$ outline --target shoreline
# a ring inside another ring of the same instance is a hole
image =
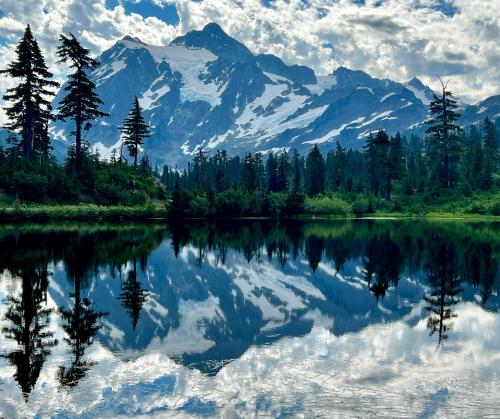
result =
[[[165,205],[158,203],[152,203],[142,206],[102,206],[91,204],[59,205],[44,205],[28,206],[22,205],[18,208],[12,207],[0,207],[0,223],[18,222],[63,221],[106,221],[110,222],[117,221],[143,221],[147,222],[156,221],[167,221]],[[392,221],[405,219],[426,220],[500,221],[500,216],[488,214],[469,214],[432,211],[421,214],[408,214],[399,212],[391,213],[384,212],[376,213],[368,213],[363,215],[349,214],[344,215],[326,214],[301,214],[278,218],[260,216],[189,218],[179,219],[186,221],[204,221],[273,220],[329,221],[348,220],[381,220]]]

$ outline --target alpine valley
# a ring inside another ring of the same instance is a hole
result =
[[[152,136],[145,142],[143,150],[154,165],[184,166],[200,144],[208,150],[225,149],[230,155],[254,152],[296,148],[300,152],[306,152],[314,143],[324,150],[330,148],[338,141],[346,148],[360,149],[366,136],[373,131],[384,129],[390,134],[412,131],[422,135],[433,91],[416,78],[404,83],[374,78],[364,72],[338,67],[328,76],[320,76],[307,66],[287,65],[277,57],[269,54],[255,55],[245,46],[229,36],[216,23],[210,23],[200,31],[193,31],[175,39],[167,46],[151,46],[134,37],[126,36],[99,57],[101,65],[91,74],[103,103],[102,110],[112,115],[98,121],[85,135],[88,142],[104,157],[109,157],[113,149],[119,149],[121,144],[119,127],[128,112],[134,96],[138,97],[146,120],[152,128]],[[500,96],[494,96],[472,105],[462,102],[462,124],[469,125],[489,117],[494,119],[500,116]],[[56,155],[63,158],[69,143],[70,123],[58,122],[51,128]],[[62,90],[54,100],[56,106],[62,97]]]

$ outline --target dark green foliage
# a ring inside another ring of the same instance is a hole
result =
[[[9,122],[6,127],[11,130],[20,132],[22,154],[25,159],[29,160],[33,158],[33,149],[35,141],[42,152],[48,148],[48,138],[46,134],[46,128],[47,122],[50,118],[50,105],[49,98],[53,93],[52,89],[58,87],[58,83],[50,80],[53,74],[49,72],[37,42],[32,33],[29,24],[25,30],[23,37],[16,47],[16,60],[9,65],[7,69],[0,70],[0,74],[5,74],[21,81],[17,86],[7,89],[3,97],[5,101],[11,102],[11,105],[5,108]]]
[[[142,110],[139,104],[137,97],[135,97],[133,106],[120,128],[123,136],[123,143],[127,148],[129,154],[134,160],[134,167],[137,166],[137,159],[139,151],[139,147],[143,144],[144,139],[150,137],[150,132],[148,124],[146,124],[142,114]]]
[[[69,38],[62,34],[59,39],[60,43],[57,50],[57,54],[60,59],[59,63],[67,63],[74,72],[68,76],[67,82],[64,88],[66,95],[61,101],[58,108],[58,119],[63,120],[70,119],[74,121],[75,129],[69,133],[75,136],[75,161],[77,172],[79,171],[82,160],[82,130],[86,130],[90,129],[94,120],[99,117],[108,116],[97,108],[103,103],[96,92],[96,87],[94,82],[88,76],[87,71],[92,70],[98,67],[99,63],[96,59],[90,57],[90,50],[82,46],[73,34],[69,34]]]
[[[307,195],[311,196],[315,196],[324,192],[325,188],[325,166],[323,157],[317,145],[314,145],[312,149],[309,153],[306,159],[306,164],[305,191]]]
[[[487,117],[484,122],[484,131],[483,150],[484,148],[483,163],[481,169],[481,182],[480,187],[487,190],[492,188],[493,182],[493,175],[498,169],[498,136],[494,124]]]
[[[431,183],[435,181],[440,188],[453,188],[457,185],[459,173],[459,166],[462,149],[462,144],[459,135],[462,129],[456,123],[460,116],[456,111],[458,105],[451,91],[447,90],[446,85],[442,83],[442,93],[439,97],[435,95],[433,100],[430,105],[430,112],[431,118],[426,122],[429,126],[426,131],[428,135],[427,140],[427,154],[429,157],[429,164],[431,176]]]

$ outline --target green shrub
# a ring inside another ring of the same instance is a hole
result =
[[[196,218],[204,218],[208,216],[209,212],[209,206],[207,196],[203,193],[204,194],[193,195],[191,199],[190,206],[190,216]]]
[[[474,214],[486,214],[487,211],[486,210],[485,206],[481,203],[477,201],[474,201],[467,209],[466,207],[466,212]],[[449,212],[454,212],[453,209],[455,208],[451,208],[450,207]]]
[[[14,173],[11,181],[9,187],[11,193],[18,196],[20,200],[25,200],[33,202],[43,202],[46,198],[48,184],[47,177],[40,174],[29,172],[17,171],[19,172]]]
[[[266,214],[272,216],[278,216],[282,213],[286,203],[287,198],[286,194],[279,192],[272,192],[267,195],[266,199],[265,210]]]
[[[496,216],[500,216],[500,202],[495,202],[495,203],[491,205],[489,210],[490,214]]]
[[[311,214],[338,215],[345,215],[351,212],[351,208],[349,204],[340,198],[335,196],[318,196],[314,198],[305,198],[304,209],[305,213]]]
[[[291,192],[287,197],[284,204],[283,213],[290,215],[298,214],[302,214],[305,210],[304,205],[305,207],[305,201],[304,203],[305,198],[303,194],[295,192]]]
[[[360,215],[369,212],[369,200],[365,197],[359,197],[353,202],[352,206],[352,210],[355,214],[359,216]]]
[[[250,200],[250,196],[245,191],[236,189],[230,189],[220,193],[216,195],[216,212],[217,216],[223,216],[236,217],[248,214],[251,205]]]

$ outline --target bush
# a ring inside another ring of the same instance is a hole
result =
[[[290,215],[296,214],[300,214],[304,213],[305,209],[304,204],[305,206],[304,200],[305,198],[303,194],[295,192],[291,192],[287,197],[284,204],[283,213]]]
[[[369,200],[365,197],[359,197],[353,202],[352,206],[352,210],[355,214],[359,216],[360,215],[369,212]]]
[[[220,193],[216,197],[216,214],[219,216],[225,216],[236,217],[248,214],[251,205],[250,200],[250,196],[245,191],[241,190],[234,189],[230,189]]]
[[[190,216],[196,218],[206,218],[209,214],[209,205],[207,197],[204,193],[200,194],[191,196],[190,209]]]
[[[17,195],[20,199],[35,202],[42,202],[46,200],[48,182],[47,177],[40,174],[28,172],[19,171],[13,174],[9,189],[13,195]]]
[[[271,192],[266,196],[265,213],[269,215],[276,217],[280,215],[285,207],[287,197],[286,194],[278,192]]]
[[[484,205],[477,201],[474,201],[466,210],[466,212],[474,214],[486,214],[486,209]],[[451,209],[450,212],[453,212]]]
[[[342,215],[344,216],[350,212],[351,212],[351,208],[349,204],[340,198],[333,196],[318,196],[314,198],[306,198],[304,205],[305,213],[311,214],[338,215]]]
[[[490,214],[496,216],[500,216],[500,202],[494,202],[496,203],[492,204],[489,210]]]

